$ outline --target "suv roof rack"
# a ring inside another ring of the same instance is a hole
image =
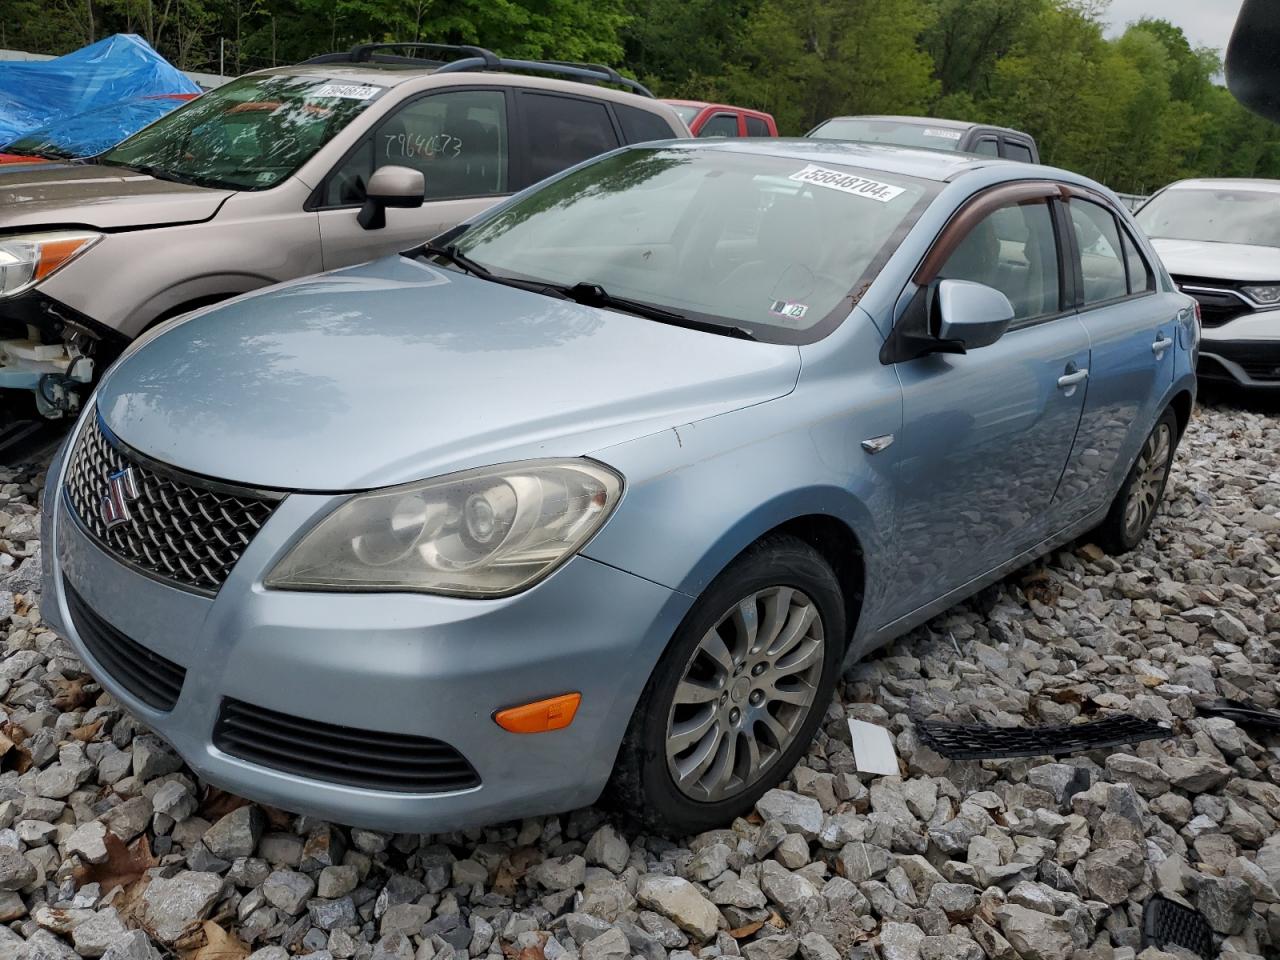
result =
[[[342,63],[377,63],[432,66],[437,73],[475,71],[501,71],[546,73],[594,84],[613,83],[645,97],[653,98],[654,94],[639,82],[621,75],[613,68],[600,64],[553,60],[531,60],[502,58],[483,47],[415,42],[360,43],[346,52],[325,54],[308,59],[303,64]],[[461,54],[457,59],[443,60],[430,56],[409,56],[385,52],[396,50],[412,50],[430,54],[438,53]]]

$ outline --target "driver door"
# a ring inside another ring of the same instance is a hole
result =
[[[321,185],[318,206],[323,262],[326,270],[358,263],[415,246],[476,215],[509,193],[509,92],[500,86],[477,88],[454,88],[413,98],[385,117],[374,130],[344,157]],[[356,221],[372,171],[387,164],[421,170],[425,181],[424,204],[419,208],[387,210],[384,228],[365,230]]]
[[[963,354],[935,353],[895,364],[903,389],[903,422],[899,474],[899,598],[895,618],[955,591],[1037,545],[1060,525],[1050,508],[1075,438],[1085,398],[1090,354],[1087,331],[1072,311],[1067,292],[1072,278],[1060,249],[1060,202],[1045,195],[1000,205],[995,191],[987,201],[980,197],[952,220],[963,237],[942,235],[934,247],[952,249],[929,282],[949,277],[982,283],[1004,292],[1016,311],[1012,326],[998,342]]]

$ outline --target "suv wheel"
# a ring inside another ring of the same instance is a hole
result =
[[[1177,419],[1172,409],[1166,409],[1146,440],[1136,461],[1112,504],[1106,518],[1094,533],[1094,540],[1108,553],[1118,555],[1131,551],[1145,538],[1163,498],[1179,437]]]
[[[845,614],[838,580],[820,554],[799,539],[779,536],[762,541],[730,565],[703,593],[683,622],[649,680],[624,739],[609,790],[616,805],[651,828],[669,834],[696,833],[749,812],[758,798],[786,775],[803,756],[831,698],[844,648]]]

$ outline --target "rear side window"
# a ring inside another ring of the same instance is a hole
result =
[[[1128,292],[1132,295],[1155,291],[1155,280],[1154,275],[1141,252],[1127,231],[1121,231],[1121,237],[1125,256],[1128,278]]]
[[[622,129],[625,141],[630,144],[659,140],[671,139],[677,135],[668,122],[660,115],[644,109],[623,104],[615,103],[614,109]]]
[[[939,278],[966,280],[985,284],[1003,292],[1013,306],[1015,323],[1060,312],[1059,266],[1053,221],[1047,202],[1038,201],[999,208],[976,225],[953,252],[938,274]]]
[[[1100,205],[1072,197],[1069,204],[1071,222],[1080,252],[1084,302],[1086,306],[1124,297],[1128,292],[1124,254],[1116,221],[1112,213]]]
[[[717,113],[707,120],[697,134],[698,138],[738,137],[738,119],[736,114],[728,113]]]
[[[989,137],[984,137],[977,142],[972,151],[973,153],[981,155],[994,157],[998,156],[998,145],[996,139]]]
[[[578,163],[620,146],[606,106],[602,102],[549,94],[521,92],[521,102],[528,141],[527,160],[531,182],[539,181]]]
[[[768,124],[763,119],[753,116],[748,115],[745,118],[747,137],[767,137],[771,136]]]
[[[1031,150],[1026,144],[1009,140],[1005,140],[1005,156],[1009,159],[1022,162],[1033,162],[1033,156]]]

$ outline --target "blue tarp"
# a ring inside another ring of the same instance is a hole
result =
[[[54,122],[24,134],[4,147],[2,153],[62,159],[90,157],[108,150],[185,102],[185,97],[153,95],[124,101],[71,116],[57,118]]]
[[[0,61],[0,145],[9,143],[28,131],[48,126],[60,117],[79,114],[122,101],[153,95],[199,93],[201,88],[171,65],[141,38],[131,34],[118,34],[64,56],[46,61]]]

